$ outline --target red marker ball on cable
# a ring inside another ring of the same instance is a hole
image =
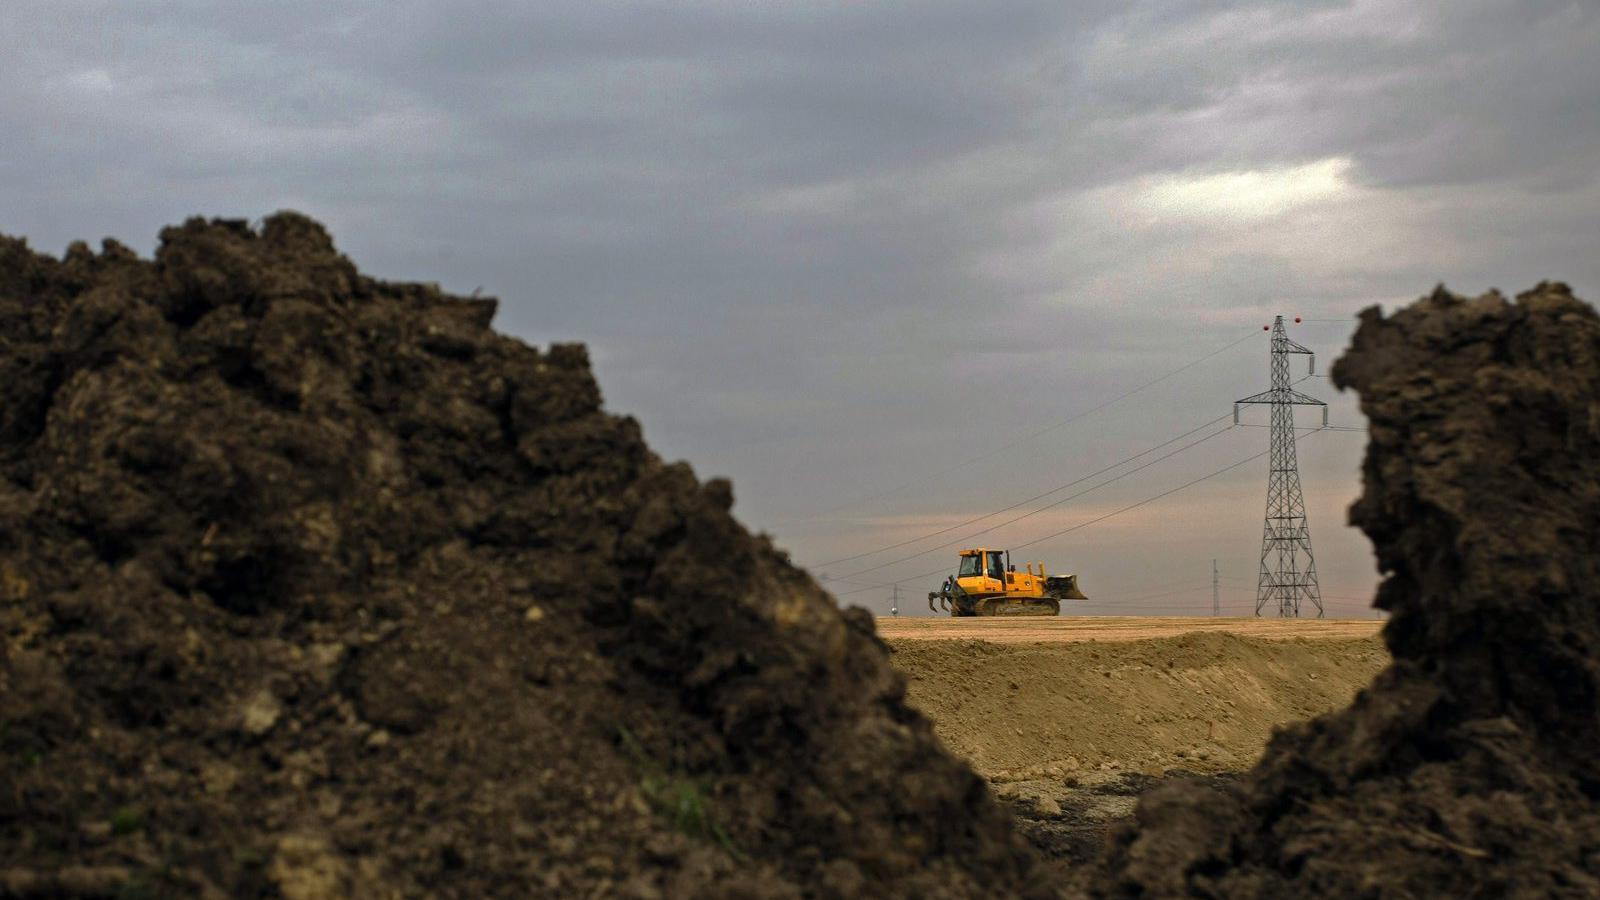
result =
[[[1297,324],[1301,323],[1301,317],[1296,316],[1294,320]]]
[[[1270,326],[1264,325],[1262,330],[1270,330]]]

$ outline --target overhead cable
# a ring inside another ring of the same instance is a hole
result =
[[[1054,431],[1121,401],[1192,368],[1254,337],[1256,332],[1252,329],[1240,338],[1149,381],[1085,410],[951,466],[919,476],[890,489],[850,500],[801,519],[805,520],[823,518],[837,511],[886,497],[912,486],[956,471]]]
[[[817,569],[863,558],[903,547],[971,525],[1040,500],[1112,470],[1174,443],[1229,418],[1224,415],[1161,443],[1095,471],[1036,495],[1001,508],[947,527],[852,555],[816,563]]]
[[[1020,549],[1091,526],[1186,489],[1266,456],[1269,450],[1263,450],[1188,482],[1096,518],[1018,545],[1013,545],[1011,549]],[[838,593],[834,596],[847,596],[866,591],[883,589],[900,582],[927,577],[947,572],[950,566],[941,566],[940,568],[870,585],[851,591]],[[1307,429],[1306,437],[1321,432],[1321,428]],[[877,568],[885,567],[894,563],[887,563]]]

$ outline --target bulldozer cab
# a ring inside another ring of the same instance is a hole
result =
[[[1006,591],[1009,580],[1008,576],[1007,551],[977,550],[961,551],[957,577],[969,590],[981,592]]]
[[[963,578],[983,576],[1002,580],[1005,569],[1005,551],[970,550],[961,552],[958,576]]]

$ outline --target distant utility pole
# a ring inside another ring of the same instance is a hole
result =
[[[1212,559],[1212,568],[1213,616],[1220,616],[1219,583],[1219,577],[1217,565],[1217,559]]]
[[[890,612],[892,617],[897,617],[899,612],[898,605],[899,588],[897,583],[893,587],[893,595],[891,601]]]
[[[1324,616],[1297,462],[1293,409],[1295,405],[1321,406],[1323,427],[1327,425],[1328,409],[1326,403],[1294,390],[1290,384],[1287,355],[1302,354],[1311,357],[1309,372],[1314,372],[1314,353],[1287,337],[1281,314],[1272,327],[1270,359],[1271,389],[1234,402],[1234,422],[1238,423],[1240,404],[1270,404],[1271,416],[1268,490],[1255,614],[1259,617],[1268,604],[1275,606],[1280,617],[1300,617],[1302,599],[1315,606],[1317,619]],[[1299,570],[1298,555],[1304,551],[1305,570]]]

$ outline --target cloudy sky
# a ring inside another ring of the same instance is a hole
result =
[[[1570,2],[1023,2],[833,3],[366,0],[232,2],[12,0],[0,5],[0,228],[58,254],[71,239],[113,235],[148,253],[161,226],[195,214],[253,218],[288,207],[320,217],[364,270],[500,296],[499,328],[533,342],[587,341],[611,409],[639,416],[658,451],[735,481],[740,517],[769,532],[848,601],[883,611],[896,581],[913,611],[961,542],[1007,547],[1081,576],[1093,612],[1210,612],[1212,558],[1219,560],[1224,611],[1252,609],[1266,460],[1243,461],[1266,447],[1264,427],[1224,428],[1232,400],[1268,386],[1264,323],[1276,314],[1306,318],[1291,334],[1331,364],[1361,307],[1404,303],[1442,281],[1460,292],[1517,291],[1550,277],[1600,295],[1600,4]],[[1365,538],[1344,525],[1363,446],[1358,431],[1309,435],[1299,452],[1329,613],[1363,615],[1376,575]],[[1314,376],[1298,387],[1330,401],[1335,424],[1360,427],[1355,401]]]

